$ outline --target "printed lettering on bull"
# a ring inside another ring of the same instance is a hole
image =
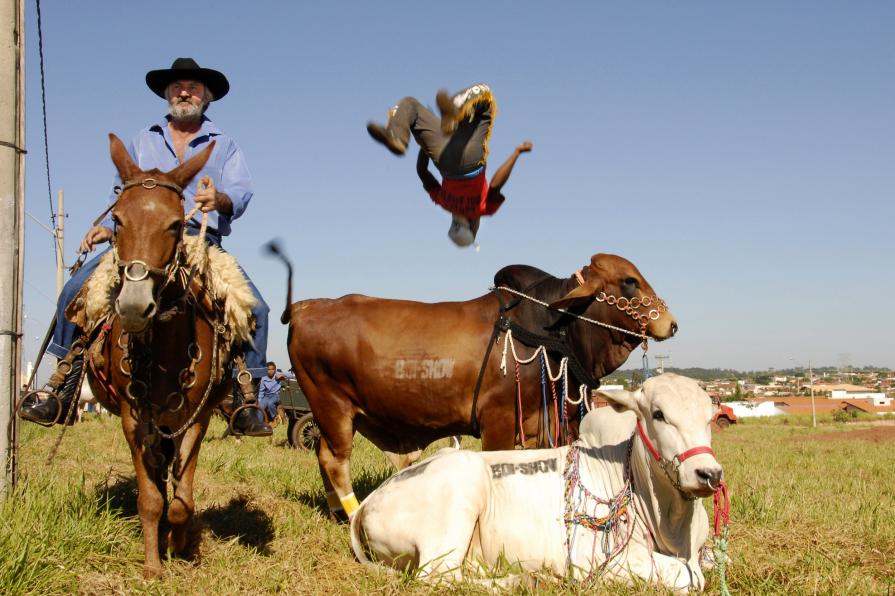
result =
[[[399,359],[395,360],[394,374],[395,379],[410,380],[418,379],[431,380],[451,379],[453,375],[455,360],[452,358],[423,358],[419,359]]]
[[[557,462],[555,458],[549,458],[530,462],[514,463],[500,463],[491,465],[492,478],[497,479],[506,477],[517,473],[525,475],[530,475],[557,471]]]

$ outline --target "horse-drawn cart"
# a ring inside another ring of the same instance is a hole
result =
[[[320,436],[320,431],[312,414],[306,397],[295,380],[290,379],[285,382],[280,392],[280,406],[288,420],[287,439],[290,446],[314,451]]]

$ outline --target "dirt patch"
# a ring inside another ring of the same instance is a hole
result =
[[[829,441],[848,440],[861,440],[876,443],[887,441],[895,441],[895,427],[891,426],[879,426],[872,428],[852,431],[827,433],[820,434],[810,437],[811,440],[825,442]]]

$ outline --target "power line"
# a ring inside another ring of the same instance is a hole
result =
[[[50,175],[50,166],[48,150],[48,134],[46,102],[44,60],[42,31],[41,10],[41,5],[40,0],[36,0],[36,8],[40,70],[43,123],[45,155],[48,195],[52,227],[56,227],[55,214],[53,206],[52,191]]]

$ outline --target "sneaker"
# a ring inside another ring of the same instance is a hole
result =
[[[383,126],[372,121],[367,124],[367,130],[371,137],[378,142],[386,146],[386,148],[394,154],[400,156],[405,154],[407,146],[397,139]]]

